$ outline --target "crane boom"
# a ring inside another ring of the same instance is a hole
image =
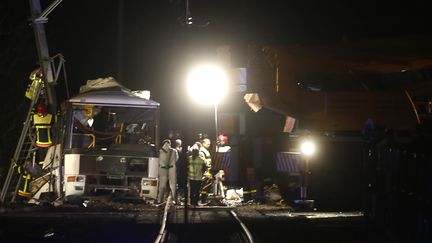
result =
[[[42,79],[44,83],[47,94],[48,102],[50,105],[51,112],[55,114],[57,107],[57,100],[54,88],[56,84],[56,81],[53,76],[51,65],[51,58],[49,52],[48,45],[44,25],[48,21],[47,17],[50,12],[54,10],[54,8],[60,4],[63,0],[56,0],[47,7],[47,9],[42,12],[40,0],[30,0],[31,19],[34,32],[39,62],[43,76]]]

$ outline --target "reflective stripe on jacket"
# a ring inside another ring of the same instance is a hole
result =
[[[51,138],[51,133],[50,128],[51,130],[52,115],[50,114],[46,114],[46,115],[42,117],[34,113],[33,118],[33,122],[36,129],[36,137],[37,135],[36,141],[36,145],[39,147],[48,147],[53,144],[52,143]]]
[[[200,153],[205,161],[207,167],[210,168],[211,168],[212,164],[212,161],[210,153],[205,147],[201,147],[200,152]]]

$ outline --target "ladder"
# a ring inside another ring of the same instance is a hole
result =
[[[15,202],[16,196],[19,189],[23,184],[24,180],[20,173],[18,173],[18,169],[21,165],[21,169],[27,160],[29,160],[33,152],[37,149],[36,146],[35,135],[31,129],[32,119],[32,109],[39,99],[43,88],[42,84],[37,85],[37,86],[26,117],[22,131],[20,136],[12,159],[10,164],[9,169],[2,188],[0,195],[0,203]]]
[[[19,189],[24,183],[23,176],[18,173],[17,168],[22,168],[36,150],[35,134],[31,128],[32,120],[32,110],[42,94],[52,108],[51,114],[56,114],[57,104],[54,87],[61,69],[63,69],[66,81],[66,76],[64,66],[64,60],[62,54],[50,57],[47,44],[44,25],[48,21],[48,16],[63,0],[55,0],[43,11],[39,0],[30,0],[31,20],[35,35],[37,49],[40,68],[42,72],[43,84],[37,85],[26,117],[22,131],[20,136],[6,177],[0,193],[0,204],[8,202],[14,202]],[[58,68],[55,67],[54,60],[57,56],[59,59]]]

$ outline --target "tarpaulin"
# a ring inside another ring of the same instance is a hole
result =
[[[278,172],[279,172],[300,173],[302,168],[302,159],[301,154],[297,153],[282,152],[278,152],[277,154],[276,161],[276,167]]]

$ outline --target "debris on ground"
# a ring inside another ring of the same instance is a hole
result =
[[[235,207],[241,209],[273,209],[277,208],[292,209],[290,205],[283,200],[280,192],[276,184],[265,185],[263,189],[263,194],[259,199],[257,196],[257,189],[251,189],[246,191],[242,188],[233,188],[226,190],[225,197],[215,196],[210,193],[209,196],[210,201],[205,206],[222,206]],[[125,211],[142,211],[157,208],[157,204],[155,204],[154,200],[150,200],[132,201],[134,202],[112,200],[112,198],[103,198],[95,198],[78,201],[74,203],[65,203],[61,200],[54,201],[51,205],[58,208],[84,208],[88,210]],[[184,206],[185,202],[183,193],[179,193],[178,201],[178,205]]]
[[[275,184],[270,185],[272,186],[264,186],[264,194],[266,201],[270,202],[275,203],[275,204],[281,200],[282,200],[282,196],[281,195],[278,186]]]

